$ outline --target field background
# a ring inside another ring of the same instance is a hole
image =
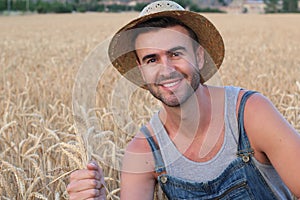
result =
[[[83,128],[75,126],[72,110],[72,89],[76,79],[76,74],[87,55],[99,44],[108,38],[121,26],[137,15],[137,13],[122,13],[118,14],[98,13],[79,14],[10,16],[0,16],[0,193],[1,199],[67,199],[66,187],[68,183],[69,173],[76,169],[84,167],[87,161],[92,158],[104,167],[106,178],[108,199],[119,199],[119,175],[120,161],[126,145],[136,130],[137,126],[147,121],[158,104],[149,94],[142,90],[135,91],[132,95],[132,102],[124,114],[130,115],[130,120],[125,120],[116,125],[114,111],[110,106],[114,85],[119,76],[114,70],[108,69],[98,86],[97,105],[93,111],[97,116],[96,121],[100,124],[96,131],[89,129],[89,111],[83,111],[82,118],[78,119]],[[291,14],[281,15],[246,15],[204,14],[217,26],[224,38],[226,49],[226,56],[219,75],[224,85],[236,85],[250,89],[259,91],[272,100],[284,117],[300,132],[300,28],[299,24],[300,16]],[[91,136],[86,140],[86,130],[95,140],[91,140]],[[84,146],[89,141],[91,148]]]

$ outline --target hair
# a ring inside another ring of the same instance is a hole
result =
[[[181,26],[187,30],[190,37],[194,40],[193,45],[194,51],[196,50],[199,44],[199,42],[198,38],[196,34],[191,28],[186,25],[181,21],[175,18],[171,17],[155,17],[140,23],[130,29],[130,30],[134,30],[133,33],[132,40],[134,46],[134,44],[136,39],[140,34],[150,32],[148,31],[153,31],[153,28],[165,28],[177,26]]]

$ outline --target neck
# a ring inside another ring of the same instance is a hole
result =
[[[183,134],[185,137],[192,138],[206,131],[210,122],[211,116],[211,103],[210,96],[208,90],[206,86],[200,85],[193,95],[183,104],[179,107],[169,107],[165,105],[160,113],[160,118],[164,123],[167,131],[171,137],[175,136],[178,133]]]

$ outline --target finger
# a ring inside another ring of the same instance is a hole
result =
[[[103,186],[102,182],[95,179],[84,179],[82,180],[70,182],[70,184],[68,184],[67,189],[68,193],[80,192],[81,191],[92,189],[96,189],[100,190]]]
[[[101,180],[103,185],[105,185],[104,176],[101,166],[100,168],[99,165],[94,161],[93,161],[91,162],[87,165],[88,170],[89,169],[97,170],[100,176],[100,180]]]
[[[87,169],[94,170],[98,170],[100,168],[98,164],[96,163],[98,162],[93,161],[87,164]]]
[[[88,162],[87,169],[91,170],[95,170],[98,171],[101,176],[103,176],[103,172],[101,167],[98,167],[100,166],[96,163],[98,162],[93,161],[89,163]]]
[[[101,197],[97,197],[86,199],[89,200],[106,200],[106,196],[99,196]]]
[[[100,174],[98,170],[93,170],[83,169],[81,170],[77,170],[72,173],[71,172],[70,178],[70,182],[77,181],[77,180],[90,179],[95,179],[100,180],[102,175]]]
[[[94,198],[94,200],[106,200],[106,196],[102,196]]]
[[[100,196],[100,191],[97,189],[88,189],[90,190],[85,190],[78,192],[74,193],[70,193],[69,195],[69,199],[72,200],[80,200],[92,198],[91,199],[99,198]]]
[[[106,195],[101,195],[101,194],[97,197],[86,199],[89,200],[106,200]]]

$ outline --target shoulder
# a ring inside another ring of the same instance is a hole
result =
[[[149,144],[146,137],[145,136],[142,132],[138,132],[135,136],[128,144],[126,148],[125,153],[123,160],[123,171],[132,172],[136,173],[137,172],[143,173],[145,172],[154,171],[154,166],[155,168],[154,162],[153,155]]]
[[[128,144],[126,150],[126,152],[145,153],[151,153],[151,149],[148,141],[145,135],[144,135],[140,130]],[[152,136],[152,130],[150,126],[150,125],[145,126],[147,127],[151,134]]]
[[[269,147],[265,146],[265,143],[273,132],[273,128],[276,127],[276,122],[278,119],[283,120],[283,119],[272,103],[263,95],[259,93],[254,93],[249,97],[245,103],[244,112],[242,113],[244,116],[244,128],[246,132],[251,145],[255,152],[255,158],[262,163],[269,164],[270,162],[269,158],[266,156],[265,152],[269,149],[274,147],[269,146]],[[238,118],[239,106],[240,108],[242,98],[248,90],[241,90],[238,97],[237,103],[236,114]],[[273,118],[277,118],[277,120],[271,119]]]
[[[284,120],[280,113],[278,111],[269,99],[260,93],[253,93],[247,100],[245,104],[244,111],[243,116],[244,114],[244,124],[247,134],[252,134],[253,132],[258,133],[263,131],[260,130],[263,130],[266,125],[271,124],[280,119],[280,120]],[[238,116],[238,111],[241,104],[242,97],[244,96],[247,91],[248,90],[241,90],[238,97],[237,104],[237,114]]]
[[[259,92],[256,92],[249,96],[245,104],[245,108],[244,115],[246,117],[250,115],[251,116],[257,116],[260,112],[264,113],[266,110],[273,111],[277,111],[277,110],[270,100]],[[246,94],[244,93],[249,92],[249,90],[247,90],[241,89],[238,95],[236,107],[237,115],[241,103],[242,97]]]
[[[281,141],[291,139],[296,132],[293,128],[282,115],[268,98],[263,95],[259,93],[256,93],[250,96],[245,105],[244,113],[244,127],[252,147],[256,150],[265,154],[275,149],[279,149],[278,146]],[[241,91],[239,97],[238,102],[239,106],[241,99],[243,95],[246,91]]]
[[[245,105],[244,115],[245,125],[246,127],[259,129],[266,126],[267,125],[273,124],[277,121],[284,121],[284,119],[282,115],[268,98],[260,93],[253,93],[248,99]],[[242,96],[247,92],[242,90],[239,95],[238,102],[239,100],[238,104],[239,106],[242,98]],[[261,123],[264,122],[266,123]]]
[[[294,159],[300,155],[300,136],[295,129],[283,116],[276,108],[269,99],[262,95],[263,94],[256,93],[249,98],[246,104],[244,114],[244,126],[252,147],[255,152],[254,156],[259,161],[263,163],[270,162],[274,167],[282,179],[287,185],[292,192],[299,196],[300,196],[300,181],[299,183],[300,175],[299,171],[300,167],[300,160]]]

